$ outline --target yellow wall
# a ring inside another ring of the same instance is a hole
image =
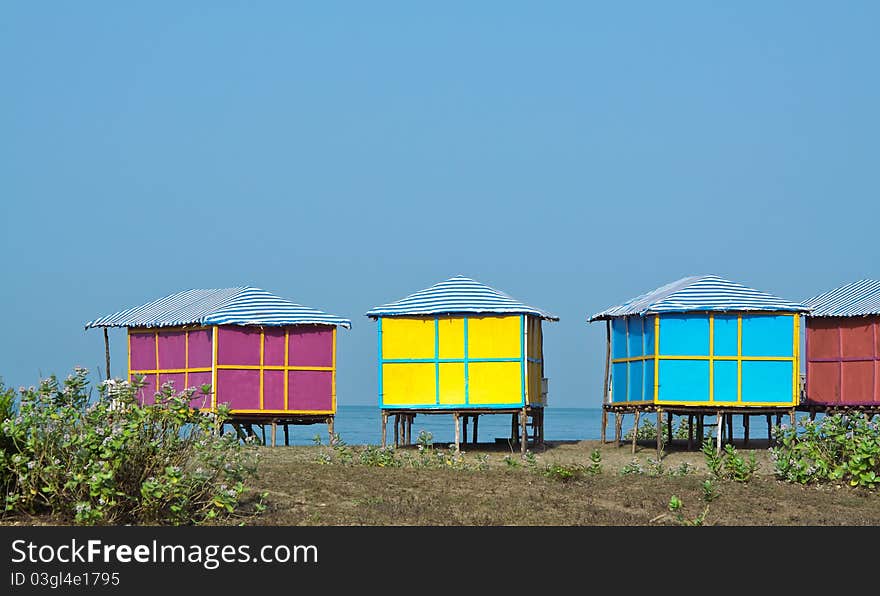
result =
[[[380,318],[380,405],[387,407],[497,407],[520,406],[523,402],[523,322],[537,329],[538,337],[529,341],[527,352],[540,353],[540,320],[519,315],[498,316],[390,317]],[[540,392],[540,372],[533,363],[529,368],[536,370],[538,396]],[[526,386],[526,393],[532,394],[535,389]]]

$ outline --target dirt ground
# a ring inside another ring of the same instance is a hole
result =
[[[266,491],[268,509],[260,515],[234,521],[248,525],[319,526],[381,525],[608,526],[694,525],[719,526],[880,526],[880,492],[846,486],[799,486],[775,479],[767,441],[753,441],[747,446],[737,445],[738,453],[748,459],[753,454],[760,467],[748,483],[716,479],[711,482],[711,496],[707,496],[704,482],[711,477],[703,454],[699,450],[687,451],[686,445],[668,445],[659,461],[654,442],[639,443],[634,454],[630,443],[619,445],[597,441],[552,442],[532,450],[534,459],[530,466],[505,444],[464,445],[464,460],[476,464],[481,456],[486,460],[486,470],[369,466],[361,464],[319,463],[320,455],[333,453],[327,446],[262,447],[259,476],[252,484],[256,492]],[[590,454],[598,448],[601,458],[601,472],[565,481],[542,474],[550,464],[590,464]],[[673,495],[682,503],[676,512],[668,506]],[[504,457],[519,463],[513,467]]]

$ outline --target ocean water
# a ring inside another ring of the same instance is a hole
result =
[[[546,407],[544,418],[544,438],[548,441],[600,440],[602,408],[562,408]],[[335,432],[349,445],[381,445],[381,415],[379,407],[360,405],[339,405],[335,419]],[[412,425],[411,439],[414,443],[421,430],[432,433],[435,446],[454,442],[454,427],[451,413],[417,415]],[[480,415],[478,439],[479,443],[494,442],[495,438],[510,438],[511,414]],[[289,427],[289,437],[291,445],[312,445],[317,434],[325,445],[329,437],[326,423]],[[762,416],[753,416],[750,420],[750,439],[767,439],[766,419]],[[741,416],[735,416],[734,421],[734,438],[741,438],[744,433]],[[624,417],[623,434],[632,429],[634,416],[630,414]],[[606,439],[614,439],[614,416],[610,414]],[[389,444],[393,444],[393,417],[388,423],[387,438]],[[276,444],[284,445],[284,437],[281,427],[276,434]],[[655,425],[657,419],[653,414],[641,417],[642,424],[646,419]],[[675,416],[673,420],[673,429],[677,428],[683,417]],[[468,426],[468,438],[472,437],[472,425]],[[714,421],[713,417],[707,417],[706,425]],[[783,424],[788,424],[788,416],[783,416]]]

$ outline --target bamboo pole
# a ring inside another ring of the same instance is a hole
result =
[[[619,412],[615,412],[615,442],[618,448],[621,446],[622,432],[623,414]]]
[[[111,377],[110,368],[110,355],[109,342],[108,331],[106,327],[103,327],[103,332],[105,347],[105,355],[106,377],[108,381]],[[158,361],[157,364],[158,367]]]
[[[459,412],[454,412],[453,415],[454,423],[455,427],[454,434],[455,449],[456,453],[460,453],[460,435],[459,416]]]

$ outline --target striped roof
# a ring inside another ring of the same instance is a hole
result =
[[[458,275],[412,294],[394,302],[375,307],[365,314],[369,317],[374,317],[471,313],[509,313],[534,315],[547,320],[558,321],[556,316],[518,301],[505,293],[469,278]]]
[[[803,304],[787,301],[767,293],[756,290],[714,275],[704,275],[683,278],[641,295],[617,306],[605,310],[590,317],[589,322],[623,316],[670,312],[706,311],[782,311],[805,312],[810,309]]]
[[[805,301],[805,304],[814,308],[809,316],[820,317],[840,317],[874,315],[880,314],[880,280],[863,279],[815,296]]]
[[[175,293],[142,305],[93,320],[85,325],[86,329],[94,327],[163,327],[195,324],[206,325],[253,325],[276,326],[299,324],[337,325],[350,328],[350,320],[297,304],[259,288],[245,286],[217,289],[193,289]]]

